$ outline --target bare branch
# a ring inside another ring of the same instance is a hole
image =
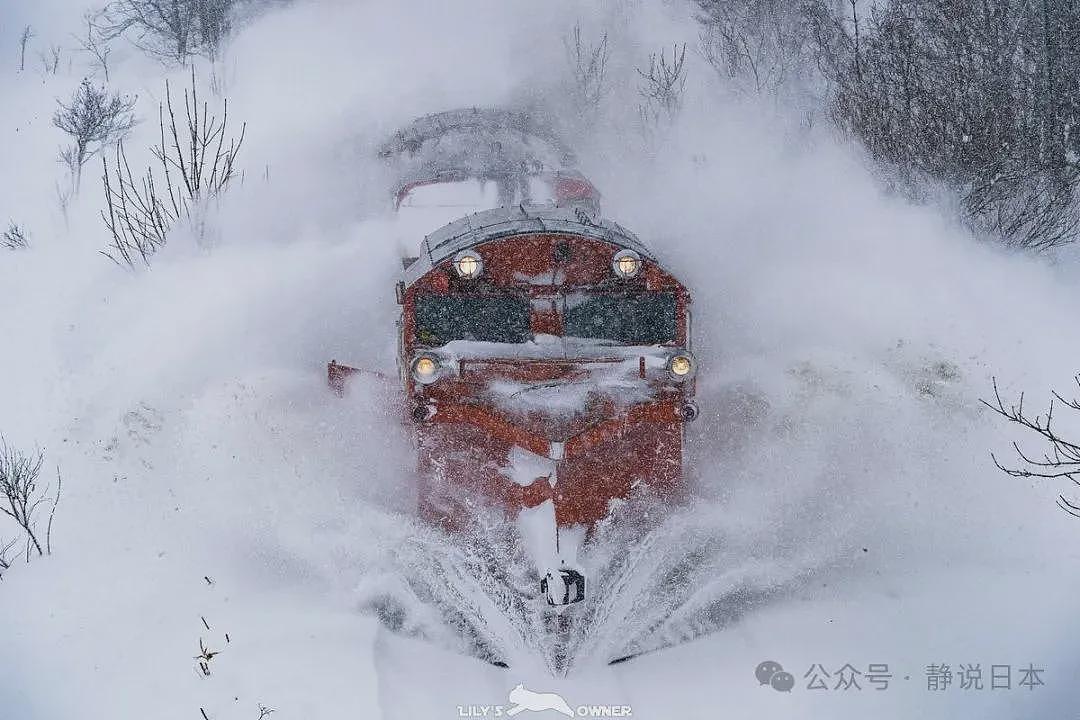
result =
[[[56,493],[53,500],[47,524],[46,535],[46,554],[51,555],[51,534],[56,510],[60,499],[62,487],[62,478],[59,466],[57,466],[57,480]]]
[[[571,74],[571,83],[577,110],[583,117],[595,113],[607,91],[605,77],[608,58],[608,37],[605,32],[597,43],[590,44],[583,40],[580,21],[574,25],[569,37],[563,39]]]
[[[686,78],[685,67],[686,43],[680,48],[677,43],[673,45],[670,62],[665,51],[650,55],[648,72],[638,68],[636,70],[642,81],[637,89],[645,102],[642,111],[643,115],[651,117],[656,122],[662,113],[670,119],[676,115],[681,107]]]
[[[106,206],[101,215],[113,239],[105,255],[119,264],[134,267],[137,259],[148,266],[150,257],[166,243],[169,231],[178,221],[201,222],[208,201],[221,195],[235,176],[235,161],[246,134],[246,125],[242,125],[238,138],[229,135],[227,99],[223,101],[223,111],[220,119],[211,113],[207,102],[199,103],[197,81],[193,68],[190,88],[184,90],[184,122],[178,121],[170,84],[166,82],[165,101],[159,105],[159,140],[150,150],[160,170],[160,177],[151,166],[137,182],[130,168],[122,143],[118,145],[114,167],[110,173],[109,163],[104,161],[103,183],[105,188]]]
[[[109,82],[109,57],[112,51],[111,42],[114,37],[108,30],[108,22],[106,10],[88,11],[83,15],[84,33],[75,37],[82,51],[89,55],[103,72],[105,81]]]
[[[36,533],[36,511],[47,493],[47,488],[43,490],[38,487],[39,474],[44,460],[44,453],[38,449],[33,455],[28,455],[7,444],[6,440],[0,435],[0,513],[11,519],[22,529],[27,541],[27,557],[32,546],[39,556],[44,555],[44,550]]]
[[[0,578],[4,577],[2,572],[10,568],[12,561],[9,555],[10,552],[17,542],[17,538],[14,538],[9,541],[0,540]]]
[[[240,0],[113,0],[105,9],[100,27],[106,37],[126,36],[136,47],[168,64],[183,65],[194,55],[216,59],[232,31],[234,15],[240,4]]]
[[[1052,400],[1045,416],[1039,415],[1032,416],[1025,414],[1023,406],[1024,395],[1020,395],[1017,403],[1008,405],[1002,399],[995,377],[993,381],[994,402],[979,401],[998,415],[1035,433],[1048,445],[1041,459],[1034,458],[1024,451],[1018,443],[1013,442],[1013,449],[1023,466],[1011,467],[1002,464],[992,452],[992,462],[1000,470],[1010,476],[1022,478],[1067,479],[1080,487],[1080,443],[1063,438],[1054,428],[1054,401]],[[1076,514],[1080,507],[1061,494],[1058,505],[1071,514]],[[1053,391],[1052,396],[1071,409],[1080,410],[1080,404],[1076,399],[1065,400],[1057,393]],[[1080,384],[1080,374],[1075,378]]]
[[[62,47],[58,45],[52,45],[45,51],[39,52],[38,57],[42,64],[43,74],[52,75],[57,74],[62,52]]]
[[[0,237],[0,244],[10,250],[17,250],[29,248],[29,236],[27,232],[24,228],[13,221],[9,221],[9,226]]]
[[[20,54],[19,71],[21,72],[25,71],[25,64],[27,44],[34,36],[31,26],[26,25],[20,37]]]

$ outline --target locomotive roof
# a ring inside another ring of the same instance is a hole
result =
[[[646,259],[658,262],[654,254],[633,234],[615,222],[604,220],[594,221],[570,209],[556,208],[550,205],[520,205],[477,212],[454,221],[426,236],[422,248],[422,256],[405,270],[404,279],[408,287],[438,264],[464,250],[492,240],[518,235],[542,233],[569,234],[592,238],[610,243],[622,248],[633,250]]]

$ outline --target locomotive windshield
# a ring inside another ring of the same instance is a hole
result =
[[[525,343],[532,339],[530,328],[530,304],[527,298],[510,295],[480,296],[450,295],[423,295],[417,297],[415,307],[416,339],[425,345],[438,346],[454,340],[467,340],[504,343]],[[627,345],[650,345],[674,342],[677,336],[676,295],[672,291],[634,294],[608,294],[581,296],[567,299],[562,321],[564,336],[604,340]]]
[[[531,338],[529,316],[530,305],[527,299],[510,295],[484,296],[425,295],[417,297],[415,306],[416,340],[428,345],[441,345],[453,340],[468,340],[507,343],[524,343]]]
[[[628,345],[648,345],[672,342],[676,339],[676,295],[672,292],[655,292],[629,295],[592,295],[568,304],[563,317],[564,336],[609,340]]]

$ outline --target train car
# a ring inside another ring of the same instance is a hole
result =
[[[422,117],[396,132],[377,151],[387,170],[395,240],[406,263],[420,255],[420,241],[433,230],[473,212],[522,204],[552,205],[592,219],[599,215],[600,193],[577,168],[575,155],[549,123],[539,116],[506,110],[469,108],[442,112]]]
[[[575,207],[521,202],[471,213],[426,235],[397,285],[400,379],[406,415],[415,432],[420,483],[418,514],[451,532],[466,531],[482,510],[498,509],[513,520],[540,579],[538,590],[554,607],[578,603],[587,596],[587,576],[578,561],[579,550],[614,502],[628,497],[639,482],[659,496],[674,499],[683,493],[683,425],[697,416],[694,396],[697,362],[691,351],[691,297],[687,289],[630,231]],[[329,385],[341,394],[355,369],[332,361],[328,369]]]

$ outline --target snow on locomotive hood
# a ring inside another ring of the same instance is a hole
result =
[[[524,205],[504,207],[474,213],[448,224],[426,236],[422,245],[422,256],[405,270],[404,279],[407,288],[440,263],[462,251],[496,239],[532,233],[564,233],[578,235],[607,242],[621,249],[633,250],[643,257],[663,267],[653,252],[632,233],[617,223],[609,220],[594,220],[575,210],[543,205]]]

